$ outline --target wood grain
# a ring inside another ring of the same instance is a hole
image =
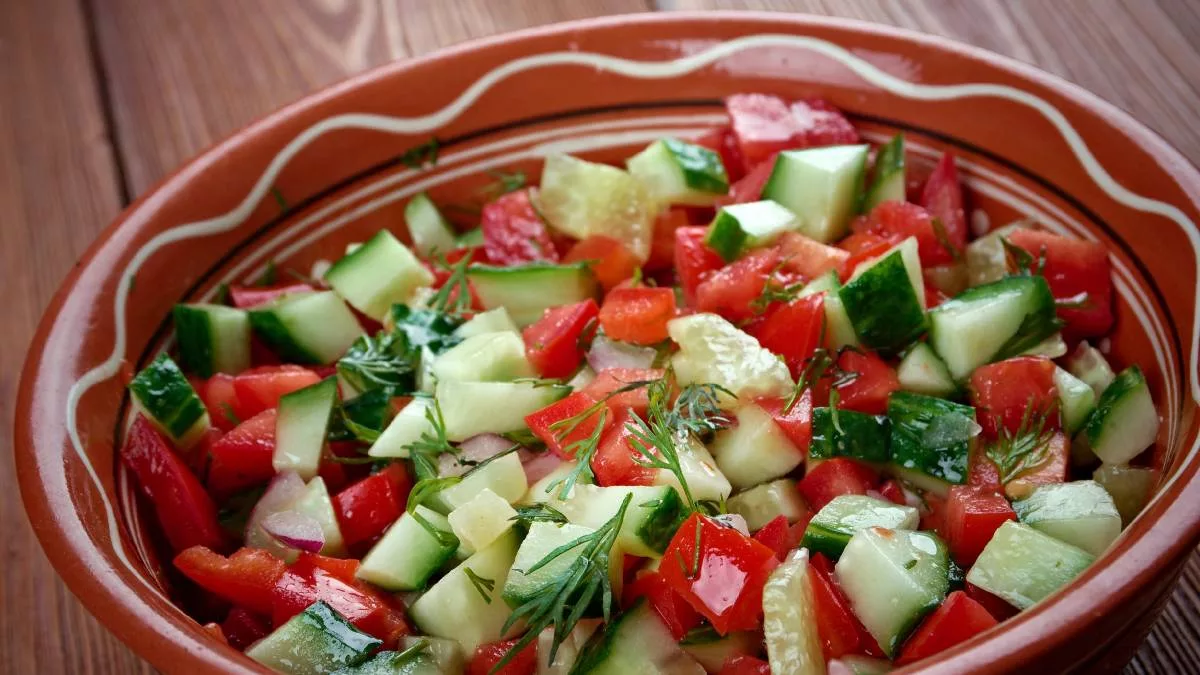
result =
[[[370,67],[476,37],[563,20],[646,10],[745,8],[809,12],[875,21],[947,36],[1026,61],[1078,83],[1136,115],[1200,165],[1200,125],[1193,124],[1200,101],[1200,2],[1189,0],[580,0],[0,0],[0,203],[6,207],[0,247],[11,307],[0,332],[8,345],[26,345],[44,305],[75,258],[130,195],[140,194],[186,159],[259,116],[323,86]],[[5,565],[0,571],[0,673],[116,673],[151,672],[74,602],[45,561],[19,508],[11,467],[0,467],[0,526],[5,535]],[[1140,674],[1196,672],[1200,657],[1200,560],[1194,557],[1164,615],[1128,671]],[[10,411],[23,353],[13,348],[0,355],[0,404]],[[8,413],[4,419],[5,438],[12,438]]]

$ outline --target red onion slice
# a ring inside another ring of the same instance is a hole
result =
[[[288,510],[272,513],[262,520],[262,527],[267,533],[286,546],[313,553],[319,552],[324,546],[325,542],[324,532],[319,522],[314,518],[294,511]]]
[[[523,458],[523,466],[527,479],[528,483],[532,484],[540,480],[552,472],[563,463],[563,460],[552,452],[547,451],[539,453],[531,453],[527,458]]]
[[[246,538],[249,540],[265,518],[273,513],[288,510],[306,492],[306,484],[295,471],[289,471],[275,476],[253,509],[247,521],[246,532]]]
[[[515,445],[512,441],[496,434],[484,433],[470,438],[460,443],[458,455],[443,454],[439,458],[439,475],[444,477],[462,475],[479,463],[511,449]]]
[[[652,348],[638,346],[611,340],[602,335],[598,335],[593,341],[592,346],[586,356],[588,365],[597,372],[613,368],[646,369],[651,367],[658,352]]]

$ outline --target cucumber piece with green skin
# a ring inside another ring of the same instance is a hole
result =
[[[829,459],[835,457],[845,457],[873,463],[883,463],[889,460],[889,421],[887,417],[871,415],[854,411],[820,407],[813,410],[812,423],[812,439],[808,456],[810,461]]]
[[[520,543],[516,532],[510,531],[451,570],[409,607],[409,614],[421,632],[437,637],[457,640],[462,646],[464,653],[473,654],[479,645],[503,639],[502,630],[511,613],[510,608],[500,598]],[[524,629],[524,621],[510,628],[509,635],[518,634]],[[471,579],[491,581],[493,591],[488,591],[485,584]]]
[[[706,235],[705,244],[728,261],[733,261],[748,249],[771,245],[782,233],[795,229],[797,218],[791,211],[770,200],[722,206],[718,211]]]
[[[235,374],[247,369],[250,365],[250,345],[251,331],[249,319],[245,310],[220,305],[204,304],[177,304],[172,311],[180,350],[180,359],[184,368],[203,378],[207,378],[217,372]]]
[[[1098,482],[1089,480],[1039,486],[1029,497],[1014,502],[1013,507],[1020,521],[1063,542],[1073,545],[1095,556],[1101,555],[1120,534],[1122,525],[1120,515],[1112,498]]]
[[[451,529],[460,542],[460,554],[469,555],[484,548],[512,528],[517,513],[508,500],[498,495],[488,488],[484,488],[476,496],[453,509],[446,518]]]
[[[538,661],[536,675],[570,675],[581,652],[602,624],[599,619],[581,619],[572,629],[565,639],[557,643],[557,649],[551,662],[550,655],[556,646],[554,626],[548,626],[537,636],[536,647]]]
[[[284,296],[275,302],[249,310],[250,323],[255,333],[285,361],[309,364],[332,364],[347,352],[353,343],[365,334],[353,313],[335,292],[325,291]]]
[[[503,307],[498,307],[494,309],[479,313],[453,331],[457,338],[465,339],[477,335],[500,332],[511,332],[520,335],[520,330],[510,316],[507,310]]]
[[[704,669],[681,650],[669,630],[648,603],[640,599],[633,606],[617,617],[587,643],[572,670],[572,675],[656,675],[660,674],[683,675],[704,675]]]
[[[547,563],[536,569],[531,569],[545,560],[552,552],[572,544],[596,532],[594,528],[568,523],[560,524],[539,521],[532,523],[518,551],[511,570],[503,587],[502,597],[510,607],[517,608],[537,597],[545,594],[547,590],[559,583],[574,563],[585,552],[583,544],[561,551]],[[614,589],[619,588],[622,563],[622,556],[613,554],[610,558],[610,578],[614,579]],[[600,594],[595,594],[585,612],[585,616],[599,616],[601,611]]]
[[[434,425],[430,418],[433,408],[433,399],[421,396],[416,396],[396,414],[368,450],[368,456],[381,458],[394,457],[406,458],[410,456],[409,446],[418,441],[425,435],[433,435],[435,431]]]
[[[822,243],[834,242],[847,234],[850,220],[856,212],[859,204],[868,152],[868,145],[842,145],[787,151],[778,154],[770,176],[763,188],[760,198],[775,201],[796,214],[799,219],[799,231]]]
[[[858,267],[851,279],[837,292],[857,336],[861,342],[885,354],[895,354],[913,342],[925,332],[927,326],[924,285],[915,237],[910,237],[876,259]]]
[[[676,450],[681,470],[693,498],[697,501],[713,501],[720,502],[728,498],[733,490],[728,479],[720,470],[705,445],[693,435],[687,433],[686,438],[676,437]],[[681,496],[685,495],[681,482],[674,472],[658,468],[654,480],[654,485],[667,485],[673,487]]]
[[[541,386],[533,382],[470,382],[440,381],[436,384],[435,396],[442,410],[448,440],[459,442],[476,435],[487,433],[503,434],[522,430],[527,428],[524,420],[526,416],[570,394],[570,388],[561,385]]]
[[[520,499],[528,489],[527,479],[519,457],[515,452],[509,452],[494,457],[478,465],[462,476],[459,482],[440,491],[435,496],[430,506],[445,513],[449,513],[473,500],[485,490],[489,490],[511,504]]]
[[[831,348],[838,349],[845,347],[857,347],[860,342],[839,293],[826,293],[824,301],[824,310],[828,340]]]
[[[1140,512],[1146,504],[1155,485],[1156,475],[1154,470],[1146,468],[1107,464],[1095,469],[1092,478],[1108,492],[1121,516],[1123,526],[1127,526]]]
[[[498,267],[475,264],[468,269],[467,276],[484,307],[490,309],[504,307],[519,327],[528,326],[541,318],[545,310],[594,298],[597,292],[597,286],[587,262],[559,265],[536,263],[520,266]]]
[[[839,558],[855,532],[872,527],[880,527],[892,530],[914,530],[919,524],[920,518],[916,508],[897,505],[891,502],[864,495],[839,495],[829,502],[814,516],[807,526],[801,545],[812,551],[821,553],[835,561]]]
[[[1089,448],[1104,462],[1110,464],[1125,464],[1155,443],[1160,421],[1143,373],[1138,366],[1131,366],[1120,373],[1101,395],[1092,414],[1083,429]]]
[[[1059,330],[1062,322],[1057,318],[1054,299],[1044,278],[1040,276],[1013,276],[988,284],[972,288],[930,310],[929,315],[930,330],[929,343],[946,364],[954,380],[963,380],[979,366],[1015,355],[1039,343]]]
[[[1059,398],[1061,409],[1064,429],[1071,436],[1081,428],[1095,408],[1096,400],[1096,395],[1089,385],[1060,367],[1055,367],[1054,382]]]
[[[1095,396],[1099,398],[1116,377],[1114,371],[1101,352],[1086,341],[1082,341],[1066,360],[1067,370],[1073,375],[1087,384],[1093,389]]]
[[[841,675],[884,675],[892,670],[892,663],[885,659],[849,654],[829,662],[829,672]],[[840,665],[844,670],[836,670],[834,664]]]
[[[480,247],[484,245],[484,237],[482,228],[477,227],[458,236],[456,242],[457,248],[469,248]]]
[[[429,655],[443,674],[453,674],[465,672],[466,663],[461,646],[456,640],[426,636],[410,636],[402,637],[398,645],[401,650],[408,649],[423,644],[425,653]]]
[[[831,270],[804,285],[799,292],[797,296],[799,298],[807,297],[820,292],[836,292],[841,286],[837,271]],[[832,296],[836,293],[828,293]]]
[[[664,204],[676,204],[700,206],[708,206],[729,192],[728,176],[719,154],[707,148],[671,138],[665,138],[653,143],[626,162],[629,173],[645,186],[651,197]]]
[[[781,479],[757,486],[734,495],[728,499],[727,505],[729,513],[743,516],[749,530],[756,531],[762,528],[775,518],[782,515],[791,523],[795,523],[808,515],[808,508],[800,496],[796,483],[790,479]]]
[[[415,249],[423,256],[429,257],[437,253],[446,253],[457,247],[458,243],[453,229],[429,197],[423,192],[412,197],[405,207],[404,217]]]
[[[771,673],[779,675],[824,675],[825,666],[818,626],[815,595],[812,588],[808,552],[802,549],[791,554],[785,562],[772,571],[763,589],[763,623],[764,639]]]
[[[736,425],[717,432],[711,445],[712,452],[720,469],[735,490],[743,490],[786,475],[803,462],[804,453],[791,442],[768,412],[754,402],[746,402],[736,412]]]
[[[379,321],[383,321],[393,304],[405,303],[417,288],[430,286],[434,281],[433,275],[410,250],[385,229],[381,231],[333,264],[325,274],[324,280],[355,309]]]
[[[929,613],[935,610],[949,591],[949,560],[945,544],[932,533],[870,528],[854,533],[835,567],[837,580],[849,599],[855,614],[889,658],[894,656],[905,639]]]
[[[738,631],[722,636],[708,626],[706,630],[694,629],[679,642],[681,649],[710,673],[720,673],[724,663],[732,657],[741,655],[756,656],[761,650],[762,638],[757,632],[747,631]]]
[[[944,495],[951,484],[965,484],[968,473],[968,457],[978,431],[974,408],[942,399],[908,392],[895,392],[889,397],[888,416],[891,422],[890,445],[893,465],[919,487]]]
[[[249,658],[272,669],[292,675],[323,675],[338,669],[357,665],[365,662],[376,649],[382,645],[382,641],[355,628],[323,601],[317,601],[245,651]]]
[[[141,413],[180,450],[187,450],[204,437],[210,425],[207,409],[184,374],[166,353],[160,355],[132,379],[128,386],[134,404]]]
[[[904,135],[901,133],[896,135],[886,144],[880,147],[875,160],[873,180],[865,195],[862,211],[866,213],[882,202],[891,200],[904,201],[906,197]]]
[[[473,382],[503,381],[532,377],[536,374],[526,355],[525,343],[520,334],[505,331],[471,336],[437,356],[431,367],[431,372],[436,381],[458,381]]]
[[[333,675],[444,675],[435,658],[421,653],[407,654],[395,651],[384,651],[376,654],[363,664],[334,671]]]
[[[910,392],[937,397],[949,397],[958,391],[958,387],[946,366],[927,343],[919,342],[912,346],[904,356],[897,367],[897,376],[902,389]]]
[[[337,382],[335,378],[328,378],[315,384],[284,395],[280,398],[276,423],[275,446],[272,462],[276,472],[296,471],[305,481],[312,479],[317,474],[330,420],[338,397]]]
[[[1089,553],[1024,524],[1007,521],[998,528],[968,573],[966,579],[970,583],[1003,599],[1019,609],[1027,609],[1070,582],[1087,568],[1096,559]]]
[[[679,493],[670,486],[618,486],[604,487],[576,484],[570,497],[560,508],[571,523],[593,528],[599,528],[616,516],[626,496],[632,495],[618,534],[616,547],[624,553],[649,558],[660,558],[687,513]]]
[[[441,569],[459,547],[459,542],[445,516],[419,505],[414,512],[405,512],[384,534],[363,559],[355,576],[390,591],[410,591],[424,588],[432,576]]]
[[[658,209],[657,202],[639,180],[630,174],[617,168],[555,153],[546,157],[535,204],[547,221],[554,229],[578,239],[594,235],[608,236],[622,243],[638,260],[645,260],[649,254],[653,225]]]
[[[711,383],[719,385],[742,401],[758,397],[785,396],[791,391],[793,384],[787,366],[754,338],[716,314],[701,313],[672,319],[668,324],[668,331],[672,340],[680,346],[680,351],[672,357],[671,362],[680,385],[696,383]],[[723,407],[735,405],[737,401],[724,394],[720,394]]]

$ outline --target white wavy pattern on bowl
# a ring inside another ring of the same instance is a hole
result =
[[[1103,168],[1064,114],[1046,100],[1012,86],[983,83],[948,85],[917,84],[893,76],[834,43],[812,37],[776,34],[760,34],[733,39],[680,58],[663,61],[638,61],[590,52],[556,52],[526,56],[503,64],[484,74],[444,108],[422,116],[402,117],[362,114],[345,114],[324,119],[298,135],[274,157],[242,202],[227,213],[197,222],[180,225],[155,236],[135,253],[117,287],[114,302],[114,348],[107,359],[82,375],[68,392],[65,414],[72,448],[86,469],[104,508],[114,554],[140,581],[157,594],[159,590],[132,565],[121,542],[120,525],[97,472],[84,449],[77,422],[77,405],[88,389],[117,375],[126,350],[127,333],[124,318],[132,281],[145,261],[164,247],[184,240],[226,232],[241,225],[270,191],[278,175],[291,160],[316,139],[340,129],[364,129],[407,135],[431,133],[458,117],[494,85],[515,74],[539,68],[576,65],[640,79],[665,79],[691,73],[739,52],[755,48],[782,47],[812,51],[841,63],[867,82],[891,94],[915,100],[942,101],[979,97],[1001,98],[1033,108],[1055,126],[1091,179],[1113,200],[1135,210],[1159,215],[1176,223],[1187,236],[1200,263],[1200,229],[1177,207],[1130,191]],[[1200,400],[1200,279],[1189,355],[1192,365],[1188,376],[1193,399]],[[1200,449],[1200,441],[1188,451],[1189,458]]]

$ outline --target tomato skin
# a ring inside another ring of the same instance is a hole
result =
[[[788,410],[787,400],[779,398],[769,399],[760,399],[755,402],[767,412],[792,444],[806,457],[811,445],[812,432],[813,396],[811,389],[806,389]]]
[[[1002,428],[1016,434],[1028,408],[1032,406],[1031,419],[1048,412],[1047,429],[1059,429],[1058,398],[1054,380],[1055,364],[1045,357],[1021,356],[979,367],[972,373],[969,382],[971,404],[976,407],[978,420],[985,438],[994,440],[999,437]]]
[[[637,287],[614,289],[607,294],[599,313],[599,322],[606,335],[615,340],[641,345],[653,345],[668,339],[667,323],[676,316],[675,294],[672,288]]]
[[[838,366],[842,371],[857,373],[857,376],[844,383],[835,386],[839,396],[838,408],[878,415],[886,414],[888,398],[892,392],[899,390],[900,384],[896,373],[889,364],[872,352],[860,352],[849,350],[843,352],[838,358]]]
[[[674,591],[659,571],[646,570],[639,573],[623,592],[622,603],[625,608],[630,608],[643,596],[677,641],[682,639],[688,631],[700,624],[701,617],[684,598]]]
[[[837,109],[825,101],[817,99],[801,100],[788,104],[778,97],[762,94],[738,94],[726,98],[726,108],[731,120],[731,126],[747,166],[754,166],[775,152],[783,150],[854,143],[858,141],[857,131]]]
[[[206,483],[210,490],[218,496],[231,494],[269,481],[276,473],[273,463],[277,411],[273,408],[264,411],[240,424],[214,442],[209,449],[211,459]]]
[[[194,546],[204,546],[219,551],[227,549],[227,540],[218,520],[216,506],[198,479],[164,438],[143,415],[138,415],[126,435],[125,442],[120,451],[121,460],[133,475],[139,490],[153,506],[160,524],[173,552],[178,553]]]
[[[644,418],[648,410],[648,395],[646,387],[640,387],[617,394],[613,392],[634,383],[662,379],[666,372],[662,369],[645,369],[611,368],[599,372],[594,380],[581,391],[592,396],[597,400],[607,399],[607,403],[614,416],[618,416],[626,410],[631,410]]]
[[[1003,621],[1018,614],[1019,610],[1004,600],[966,581],[964,590],[967,595],[982,606],[998,621]]]
[[[559,262],[559,255],[551,239],[545,223],[531,201],[531,189],[524,189],[504,195],[483,207],[480,224],[484,239],[484,249],[489,260],[495,264],[505,266],[537,261]]]
[[[856,227],[862,227],[866,231],[896,244],[911,236],[916,238],[922,267],[931,267],[953,262],[955,258],[955,251],[949,250],[941,240],[933,222],[934,218],[928,211],[920,206],[906,202],[889,200],[879,204],[867,214],[863,223],[856,223]],[[945,237],[949,240],[948,230]]]
[[[777,355],[782,356],[793,377],[798,377],[819,346],[825,321],[824,294],[818,293],[784,303],[773,303],[759,320],[747,327],[746,331],[757,339],[762,346]]]
[[[197,380],[193,382],[193,387],[204,404],[208,412],[211,423],[219,430],[226,432],[234,428],[238,422],[232,418],[237,405],[237,395],[233,384],[234,376],[223,373],[216,373],[206,380]]]
[[[593,329],[600,310],[595,301],[590,298],[582,302],[548,309],[538,321],[524,329],[522,333],[526,348],[526,354],[531,363],[542,377],[559,378],[570,376],[579,366],[585,355],[580,343],[586,332]]]
[[[839,270],[839,278],[843,280],[849,280],[859,264],[873,259],[881,255],[891,248],[893,244],[890,240],[868,232],[855,232],[839,242],[839,246],[848,251],[850,255],[843,262]]]
[[[393,463],[386,468],[353,484],[339,492],[333,498],[333,506],[338,519],[345,544],[349,546],[374,539],[403,514],[412,482],[403,464]]]
[[[308,283],[284,283],[265,286],[230,286],[228,295],[230,303],[237,308],[244,309],[268,303],[284,295],[298,293],[311,292],[317,289]]]
[[[896,661],[896,665],[904,665],[918,661],[953,647],[996,625],[997,621],[985,608],[962,591],[951,592],[940,606],[920,624],[913,634],[905,643]]]
[[[741,654],[734,654],[727,659],[717,675],[771,675],[770,664],[767,662],[752,656]]]
[[[878,482],[878,476],[874,470],[863,464],[847,458],[837,457],[822,462],[804,476],[799,483],[799,489],[813,511],[818,511],[836,496],[855,494],[864,495],[870,490],[874,489]]]
[[[234,607],[220,625],[221,633],[228,643],[235,648],[243,651],[252,644],[270,633],[271,629],[269,621],[255,613],[241,607]]]
[[[680,227],[675,230],[675,268],[677,277],[682,289],[687,306],[695,307],[697,302],[697,292],[699,285],[714,272],[725,265],[722,257],[703,243],[707,232],[707,227],[692,227]]]
[[[563,459],[572,459],[575,452],[566,450],[575,443],[589,438],[599,425],[606,429],[613,424],[613,414],[606,407],[602,407],[580,421],[573,429],[552,427],[557,423],[580,415],[597,403],[598,399],[584,391],[578,391],[525,417],[525,421],[531,432],[544,442],[549,450]]]
[[[786,558],[788,554],[798,546],[803,537],[803,529],[792,527],[785,516],[780,515],[773,519],[751,536],[754,540],[770,548],[781,562]]]
[[[759,201],[766,183],[769,179],[774,167],[776,154],[772,154],[762,162],[756,166],[740,179],[731,185],[729,195],[718,200],[718,205],[737,204]]]
[[[796,232],[786,232],[778,239],[777,246],[780,250],[784,270],[801,275],[804,279],[813,280],[831,271],[840,269],[850,255],[847,251],[837,247],[824,244]]]
[[[732,183],[744,176],[746,169],[736,137],[729,125],[711,130],[693,141],[696,145],[700,145],[720,154],[728,179]]]
[[[174,560],[175,567],[191,580],[205,590],[227,601],[244,607],[259,614],[266,615],[271,614],[275,585],[284,573],[286,567],[283,561],[262,549],[241,548],[227,558],[204,546],[193,546],[179,553]]]
[[[236,396],[236,403],[233,413],[241,420],[247,420],[268,409],[277,407],[280,398],[284,395],[317,383],[322,379],[311,370],[301,366],[286,364],[255,367],[236,375],[233,380],[233,386]]]
[[[716,313],[731,321],[735,322],[754,318],[754,313],[751,304],[762,292],[771,274],[779,264],[779,252],[771,248],[754,251],[715,272],[699,284],[696,290],[696,309],[701,312]]]
[[[689,218],[688,211],[682,208],[676,207],[663,210],[655,220],[649,256],[644,266],[645,271],[651,273],[672,269],[675,259],[676,231],[681,228],[692,224]]]
[[[884,498],[893,503],[902,506],[907,504],[907,500],[903,490],[898,482],[892,478],[884,482],[880,488],[879,492]]]
[[[877,643],[853,613],[848,599],[837,584],[833,571],[833,563],[823,555],[818,553],[811,556],[808,570],[809,578],[813,592],[818,630],[824,656],[827,661],[849,654],[883,655]]]
[[[968,460],[968,477],[967,484],[971,486],[983,487],[997,490],[1001,490],[1000,477],[998,468],[986,455],[986,450],[983,443],[978,443],[971,448]]]
[[[360,582],[349,582],[311,562],[305,562],[303,555],[293,566],[284,572],[275,585],[271,614],[273,623],[276,628],[317,601],[323,601],[355,627],[384,641],[385,648],[396,643],[397,639],[409,632],[402,610],[391,599]]]
[[[944,509],[940,532],[946,541],[951,554],[959,565],[966,568],[973,564],[994,533],[1005,521],[1017,521],[1016,514],[1007,499],[992,488],[956,485],[951,487]]]
[[[629,428],[634,418],[630,411],[624,410],[616,414],[612,425],[602,438],[596,452],[591,461],[591,466],[597,484],[602,486],[625,485],[652,485],[655,477],[655,469],[640,465],[637,460],[642,456],[633,444],[634,436]]]
[[[754,629],[762,623],[762,589],[770,573],[780,563],[771,549],[731,528],[725,527],[698,513],[693,513],[678,530],[667,548],[660,571],[669,585],[698,612],[709,620],[718,633],[725,635],[732,631]],[[697,554],[697,530],[699,534],[699,550]],[[693,561],[698,559],[698,565],[692,570]]]
[[[1037,486],[1067,482],[1071,460],[1070,439],[1063,431],[1058,431],[1051,435],[1045,446],[1046,459],[1040,464],[1017,475],[1005,485],[1005,492],[1010,499],[1026,498]]]
[[[587,262],[594,276],[603,289],[609,290],[633,276],[639,265],[637,258],[619,241],[611,237],[600,235],[592,235],[573,245],[564,258],[564,263]]]
[[[1103,336],[1110,332],[1114,323],[1113,304],[1113,285],[1109,255],[1104,245],[1098,242],[1066,237],[1043,231],[1022,228],[1010,233],[1009,242],[1029,252],[1036,260],[1044,253],[1045,263],[1043,273],[1055,299],[1063,303],[1077,302],[1086,294],[1085,307],[1059,307],[1056,314],[1067,323],[1063,332],[1069,340]]]
[[[952,245],[959,250],[963,250],[967,244],[968,232],[963,194],[954,156],[948,152],[943,154],[936,166],[925,183],[920,201],[920,205],[941,222]]]
[[[502,668],[493,674],[492,669],[515,647],[519,639],[514,639],[479,645],[466,668],[466,675],[533,675],[537,669],[538,654],[537,649],[537,640],[533,640],[518,653]]]

